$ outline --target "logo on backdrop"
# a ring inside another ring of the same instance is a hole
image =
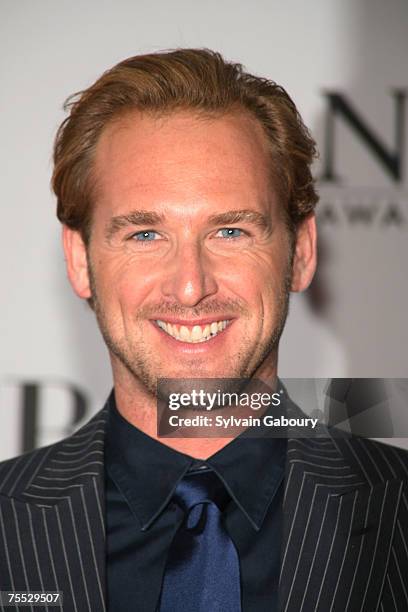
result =
[[[349,97],[336,91],[325,91],[326,108],[324,138],[322,145],[322,157],[323,167],[319,177],[320,189],[319,224],[335,226],[341,225],[356,226],[383,226],[406,227],[408,220],[408,194],[404,189],[405,171],[404,167],[405,157],[405,116],[407,91],[402,89],[391,91],[393,132],[391,138],[392,145],[387,144],[379,135],[368,116],[368,110],[363,114]],[[346,152],[341,148],[340,141],[341,131],[347,127],[357,146],[362,148],[379,169],[385,180],[385,187],[371,187],[357,184],[356,180],[344,175],[339,167],[339,152],[343,158]]]
[[[77,385],[71,382],[52,379],[43,379],[41,380],[14,380],[1,382],[1,408],[9,410],[12,405],[18,422],[18,438],[15,442],[15,454],[31,451],[35,448],[52,443],[69,435],[81,425],[90,416],[90,400],[87,393]]]

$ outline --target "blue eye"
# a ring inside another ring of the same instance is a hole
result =
[[[157,232],[153,231],[142,231],[134,234],[133,233],[132,239],[143,242],[148,241],[153,241],[157,235]]]
[[[220,231],[223,238],[237,238],[241,237],[243,233],[241,229],[237,228],[224,228],[220,230],[218,230]]]

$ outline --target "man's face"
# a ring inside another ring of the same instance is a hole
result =
[[[259,124],[245,113],[213,118],[201,118],[185,111],[161,118],[135,113],[129,114],[106,128],[97,146],[94,167],[96,186],[91,236],[85,264],[82,241],[76,233],[66,229],[65,241],[70,277],[76,291],[83,299],[92,296],[98,321],[111,355],[115,379],[131,378],[154,393],[157,378],[214,378],[251,376],[266,363],[276,368],[277,343],[287,314],[288,292],[294,282],[290,237],[285,225],[283,209],[272,180],[266,139]]]

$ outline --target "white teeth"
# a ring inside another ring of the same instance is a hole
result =
[[[181,326],[180,328],[179,335],[182,340],[190,341],[190,333],[187,327],[185,326]]]
[[[195,325],[192,329],[191,334],[191,340],[194,341],[201,340],[203,336],[203,334],[200,326],[199,325]]]
[[[157,320],[156,323],[161,329],[177,340],[189,343],[195,343],[207,341],[225,329],[230,321],[226,320],[213,322],[202,327],[199,325],[195,325],[191,328],[183,325],[179,327],[175,324],[167,323],[161,320]]]

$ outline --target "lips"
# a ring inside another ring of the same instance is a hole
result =
[[[183,325],[175,323],[172,323],[161,320],[156,320],[155,323],[166,333],[178,341],[192,344],[205,342],[224,331],[231,321],[229,320],[224,320],[214,321],[210,323],[199,325]]]

